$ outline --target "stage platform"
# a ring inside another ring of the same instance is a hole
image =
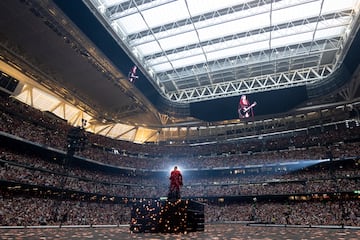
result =
[[[168,200],[155,200],[140,200],[134,203],[132,207],[131,214],[130,231],[134,233],[149,232],[172,233],[183,233],[199,231],[204,231],[204,204],[188,199],[182,199],[170,201]]]

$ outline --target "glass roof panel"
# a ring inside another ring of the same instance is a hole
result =
[[[174,61],[173,62],[173,66],[174,68],[178,68],[191,65],[194,65],[194,63],[198,63],[205,62],[206,60],[204,55],[194,55],[194,56],[186,58],[181,58]]]
[[[100,0],[98,1],[102,3],[107,7],[119,4],[125,2],[129,1],[127,0]]]
[[[273,8],[272,18],[273,24],[276,24],[285,22],[289,22],[295,20],[302,19],[310,17],[318,16],[320,12],[321,1],[317,1],[315,2],[311,2],[304,4],[300,5],[296,5],[288,8],[274,9]]]
[[[260,14],[256,16],[252,16],[244,18],[237,20],[231,21],[221,24],[219,24],[200,29],[198,30],[201,40],[205,40],[217,38],[219,36],[224,36],[233,35],[240,32],[244,32],[270,26],[269,14]]]
[[[182,19],[190,17],[189,16],[187,10],[186,12],[186,8],[184,5],[184,1],[174,1],[167,4],[162,5],[156,8],[152,8],[148,10],[147,10],[142,13],[148,25],[148,27],[152,28],[163,25],[168,22],[175,22]]]
[[[249,0],[228,0],[224,1],[214,0],[206,0],[206,2],[197,0],[187,0],[187,3],[190,11],[193,16],[195,15],[199,15],[210,11],[214,11],[220,9],[226,8],[244,3],[249,2]]]
[[[159,40],[163,50],[167,50],[176,48],[180,46],[184,46],[196,43],[200,42],[199,41],[196,32],[192,31],[190,32],[188,32],[170,37],[162,39]]]
[[[345,27],[341,26],[338,27],[330,29],[324,29],[316,31],[315,36],[315,40],[320,39],[329,39],[333,37],[335,37],[344,33],[346,29]]]
[[[142,55],[144,56],[151,55],[158,52],[161,52],[162,50],[159,45],[156,41],[151,41],[151,42],[144,44],[138,46],[137,48]]]
[[[254,52],[269,49],[269,45],[268,41],[260,41],[258,42],[249,42],[248,44],[244,45],[236,45],[235,47],[229,48],[224,48],[223,50],[207,54],[208,58],[208,59],[212,60],[219,59],[219,57],[223,58],[230,57],[235,55],[239,55],[246,54],[249,52],[249,48],[253,50]]]
[[[295,35],[291,35],[284,37],[280,38],[276,38],[272,40],[272,47],[275,48],[280,47],[286,45],[292,45],[298,43],[307,42],[312,41],[313,37],[313,32],[308,32],[304,33]],[[316,33],[321,32],[321,34],[317,35],[315,33],[315,36],[314,40],[322,39],[327,38],[331,38],[337,35],[336,33],[337,33],[338,28],[334,29],[326,29],[319,31],[316,32]],[[341,28],[343,27],[338,27]]]
[[[341,10],[352,9],[356,4],[357,0],[341,0],[341,4],[340,5],[338,1],[328,0],[324,0],[323,9],[322,8],[322,13],[326,13],[333,12]]]
[[[126,35],[142,31],[147,29],[147,27],[143,19],[139,13],[135,13],[137,14],[132,14],[116,21],[123,29]]]
[[[163,63],[158,65],[151,66],[152,69],[156,72],[164,72],[170,69],[172,69],[171,63],[169,62],[165,62],[167,63]]]

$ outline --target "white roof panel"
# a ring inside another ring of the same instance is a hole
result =
[[[210,11],[214,11],[220,9],[226,8],[243,3],[249,2],[249,0],[228,0],[224,1],[214,0],[206,0],[206,2],[199,2],[199,0],[188,0],[187,3],[192,16],[199,15],[203,14]]]
[[[176,35],[166,38],[159,40],[160,43],[164,51],[176,48],[180,46],[193,44],[198,42],[197,34],[193,31],[189,32],[187,32],[182,34]]]
[[[122,26],[123,30],[127,35],[142,31],[147,29],[148,28],[141,15],[142,14],[136,13],[125,17],[115,21]]]
[[[162,50],[159,45],[158,42],[154,41],[152,41],[145,44],[139,45],[137,48],[142,55],[144,56],[151,55],[157,52],[161,52]]]
[[[149,27],[152,28],[160,26],[166,24],[164,23],[169,23],[178,21],[182,19],[186,16],[188,17],[188,13],[184,5],[185,3],[182,1],[174,1],[167,4],[162,5],[158,7],[147,10],[142,13]]]

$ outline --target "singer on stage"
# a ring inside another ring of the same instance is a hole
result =
[[[173,170],[172,170],[169,178],[170,180],[170,185],[169,189],[168,198],[169,200],[173,200],[180,199],[180,187],[183,186],[183,178],[181,173],[177,166],[175,166]]]

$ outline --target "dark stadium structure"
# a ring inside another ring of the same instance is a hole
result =
[[[326,232],[335,237],[357,236],[360,225],[360,23],[360,0],[354,0],[237,0],[217,1],[177,0],[3,0],[0,4],[0,236],[25,238],[34,235],[71,237],[100,234],[103,229],[114,238],[131,239],[134,232],[140,239],[163,234],[188,234],[189,238],[204,239],[221,236],[225,239],[277,237],[287,239],[297,236],[325,238]],[[170,171],[177,165],[182,173],[181,199],[174,203],[167,198]],[[239,120],[238,105],[241,94],[256,103],[253,116]],[[136,65],[136,81],[130,81],[128,75]],[[269,226],[276,226],[277,230],[266,231]]]

